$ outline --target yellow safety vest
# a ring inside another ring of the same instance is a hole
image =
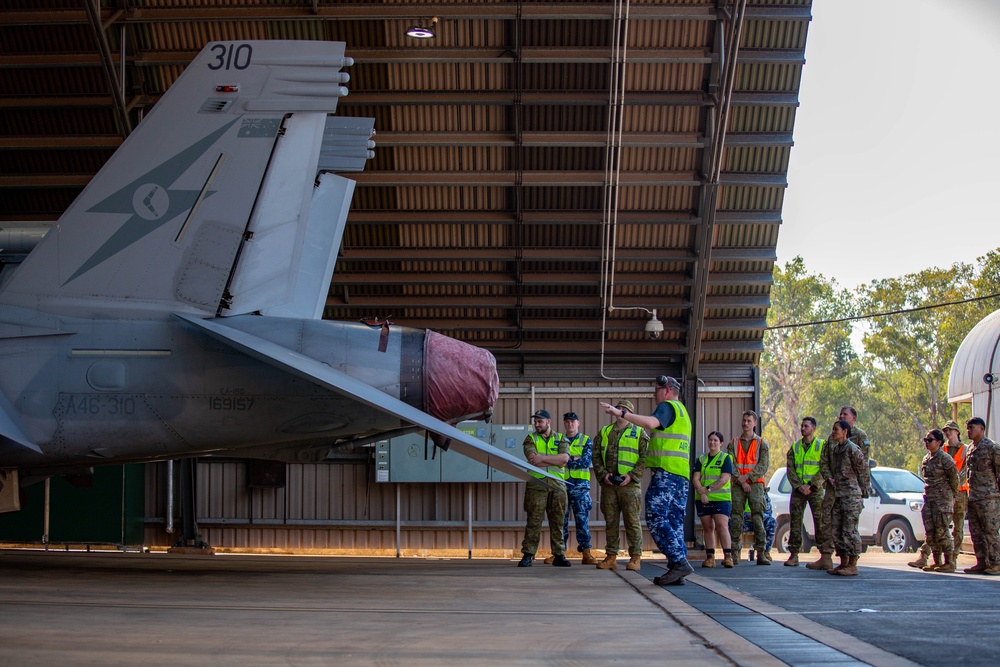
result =
[[[806,484],[819,473],[819,468],[821,453],[823,447],[825,443],[823,439],[816,437],[807,450],[801,438],[793,444],[793,453],[796,475]]]
[[[630,474],[639,461],[639,446],[642,433],[642,428],[632,423],[629,429],[624,430],[618,441],[618,455],[617,474],[621,475]],[[602,459],[607,463],[606,454],[609,436],[615,424],[609,424],[601,429],[602,443]]]
[[[582,456],[586,444],[589,438],[584,433],[578,433],[576,437],[570,442],[569,453],[570,457]],[[589,481],[591,477],[589,468],[585,469],[573,469],[567,468],[567,472],[568,478],[583,480]]]
[[[530,435],[535,446],[537,452],[543,455],[552,456],[558,455],[558,445],[562,440],[562,435],[553,431],[547,440],[536,433],[531,433]],[[550,465],[545,467],[545,470],[554,476],[564,480],[566,479],[566,467]],[[538,473],[532,472],[530,474],[535,477],[544,480],[544,476]]]
[[[691,420],[686,409],[680,401],[665,401],[673,407],[675,414],[675,418],[672,424],[664,429],[652,429],[646,460],[648,468],[659,468],[690,480],[691,467],[690,456],[690,443],[692,428]]]
[[[721,451],[710,459],[708,453],[704,454],[699,460],[701,465],[700,475],[701,479],[701,484],[706,487],[710,486],[720,479],[722,475],[722,468],[729,455],[726,451]],[[712,491],[707,494],[709,502],[722,501],[727,502],[731,502],[731,474],[730,479],[726,481],[725,485],[716,491]]]

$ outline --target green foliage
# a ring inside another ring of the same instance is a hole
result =
[[[978,258],[975,265],[959,263],[947,268],[933,268],[896,278],[878,280],[853,290],[839,290],[835,282],[808,272],[801,257],[775,268],[768,321],[769,327],[832,320],[859,314],[896,313],[852,322],[819,324],[803,327],[770,329],[765,336],[761,365],[761,400],[764,434],[772,448],[772,469],[784,465],[784,453],[798,437],[798,421],[805,415],[817,418],[819,435],[825,438],[842,405],[853,405],[859,413],[858,425],[869,434],[873,456],[882,465],[916,470],[925,452],[921,438],[929,429],[939,428],[952,417],[955,407],[947,403],[947,386],[952,360],[969,330],[1000,305],[1000,299],[959,304],[955,303],[974,296],[1000,295],[1000,248]],[[963,421],[971,416],[969,404],[959,404],[957,417]],[[949,302],[955,305],[928,308]]]
[[[832,385],[851,386],[857,369],[856,358],[850,339],[852,328],[850,323],[831,323],[804,327],[772,328],[766,333],[761,363],[762,410],[763,434],[772,447],[772,469],[783,465],[784,453],[799,436],[799,424],[802,416],[814,416],[820,425],[818,431],[822,434],[826,421],[823,407],[814,400],[816,393],[822,394]],[[851,302],[844,291],[838,289],[834,281],[808,273],[800,256],[782,266],[775,267],[768,321],[769,327],[837,319],[850,312]]]

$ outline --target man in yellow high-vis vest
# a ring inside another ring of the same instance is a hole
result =
[[[677,585],[683,583],[683,578],[694,572],[687,559],[687,550],[684,538],[684,521],[689,493],[691,468],[690,451],[692,424],[686,408],[679,400],[680,382],[670,376],[658,376],[654,393],[657,407],[652,415],[638,415],[625,409],[601,402],[601,407],[606,412],[649,430],[651,434],[645,462],[651,473],[650,483],[645,496],[645,507],[647,526],[656,545],[668,560],[669,568],[666,574],[653,578],[656,585]]]
[[[605,518],[606,534],[605,559],[596,565],[598,569],[616,569],[617,556],[620,548],[620,522],[624,522],[630,560],[626,566],[627,570],[640,571],[643,546],[641,518],[642,505],[641,482],[646,467],[645,462],[650,437],[645,430],[618,417],[614,422],[603,427],[595,438],[593,460],[594,475],[599,482],[601,511]],[[622,399],[614,407],[635,413],[631,401]]]
[[[562,435],[551,430],[551,414],[546,410],[538,410],[532,416],[534,432],[526,437],[523,444],[525,457],[530,464],[551,474],[559,479],[551,479],[532,472],[533,479],[525,484],[524,508],[527,517],[524,537],[522,543],[522,557],[518,564],[519,567],[531,567],[538,547],[543,519],[547,515],[549,523],[550,544],[554,558],[552,564],[561,567],[569,567],[570,563],[565,557],[565,545],[562,532],[567,505],[567,494],[564,480],[566,476],[566,465],[569,459],[569,445]]]
[[[806,416],[801,420],[800,427],[801,438],[793,444],[786,454],[786,475],[792,490],[790,497],[790,527],[788,549],[790,556],[783,565],[796,567],[799,563],[798,555],[801,549],[804,511],[807,505],[811,509],[813,517],[815,543],[822,549],[827,542],[827,535],[829,527],[824,520],[826,516],[822,511],[824,492],[823,478],[820,469],[821,454],[825,441],[815,436],[817,421],[812,417]]]

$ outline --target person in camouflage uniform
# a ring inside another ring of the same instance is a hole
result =
[[[958,424],[954,421],[948,421],[942,429],[946,440],[942,449],[947,454],[951,456],[956,464],[959,478],[959,488],[955,498],[952,520],[953,526],[952,532],[953,554],[956,562],[961,549],[964,538],[964,527],[968,506],[968,471],[965,465],[968,447],[962,443],[960,438],[961,432]],[[931,545],[926,540],[922,545],[917,559],[906,564],[911,567],[925,568],[932,553]]]
[[[966,573],[1000,574],[1000,479],[1000,445],[985,436],[985,421],[977,416],[966,422],[967,434],[971,441],[965,464],[969,472],[969,493],[968,516],[970,531],[977,561],[976,566],[964,569]]]
[[[838,420],[834,424],[828,441],[823,450],[824,455],[829,449],[829,456],[823,457],[828,462],[829,470],[823,470],[827,493],[834,496],[831,527],[835,549],[842,562],[828,573],[844,576],[858,576],[857,562],[861,551],[861,541],[858,525],[864,498],[868,497],[868,487],[862,484],[867,477],[868,463],[859,447],[847,438],[851,427],[847,420]]]
[[[736,469],[731,486],[733,507],[736,509],[730,518],[730,532],[732,543],[732,553],[734,565],[739,563],[741,552],[741,541],[743,530],[743,517],[740,510],[748,505],[751,513],[754,537],[754,548],[757,552],[756,561],[757,565],[771,565],[771,558],[766,543],[766,529],[763,518],[766,506],[766,494],[764,476],[768,471],[770,460],[768,443],[754,432],[759,420],[755,412],[748,410],[742,414],[742,434],[727,445],[726,451],[732,458]]]
[[[792,490],[790,498],[790,525],[788,550],[790,555],[783,565],[796,567],[799,563],[798,555],[802,545],[802,533],[804,513],[807,506],[812,510],[814,535],[817,546],[826,543],[829,526],[826,521],[829,517],[822,512],[822,504],[824,496],[823,478],[820,469],[820,460],[825,441],[815,436],[817,424],[815,418],[807,416],[803,418],[800,424],[801,438],[791,446],[786,454],[786,475]]]
[[[819,560],[805,565],[809,569],[829,571],[833,569],[832,555],[835,548],[832,532],[832,516],[835,494],[825,493],[820,503],[820,517],[818,521],[827,527],[825,539],[821,541],[817,539],[820,556]],[[851,406],[843,406],[839,414],[839,420],[849,423],[848,439],[859,447],[866,462],[862,485],[866,492],[866,498],[871,487],[869,462],[870,452],[870,444],[867,434],[854,424],[857,418],[857,410]],[[821,455],[821,474],[825,470],[829,470],[829,453],[825,448]],[[814,509],[814,520],[818,520]]]
[[[564,480],[566,475],[565,466],[569,459],[569,445],[562,435],[551,430],[551,414],[545,410],[539,410],[532,417],[534,431],[524,439],[523,448],[526,460],[532,465],[543,469],[560,479],[556,480],[531,473],[536,478],[525,484],[524,507],[527,517],[524,537],[522,543],[522,557],[518,564],[519,567],[531,567],[539,542],[543,518],[548,515],[550,540],[554,566],[569,567],[570,563],[565,557],[565,545],[560,528],[563,524],[567,507],[567,494]]]
[[[923,439],[928,452],[921,463],[921,474],[925,482],[924,503],[921,511],[926,538],[925,544],[929,544],[934,558],[934,564],[923,567],[924,571],[955,572],[955,560],[952,537],[952,521],[955,497],[958,492],[959,482],[957,467],[953,459],[942,450],[944,435],[940,430],[932,429]]]
[[[683,579],[695,571],[687,559],[687,550],[684,538],[684,522],[690,486],[690,445],[693,425],[685,406],[679,400],[680,381],[666,375],[657,377],[654,394],[657,405],[653,415],[638,415],[623,408],[600,403],[604,411],[650,431],[650,440],[645,463],[652,474],[645,498],[645,509],[647,524],[654,542],[667,559],[670,568],[665,574],[654,578],[654,585],[683,585]]]
[[[641,481],[646,468],[645,463],[649,440],[649,435],[644,429],[618,417],[615,422],[604,427],[595,438],[593,461],[594,474],[599,483],[599,501],[601,512],[605,519],[606,533],[605,559],[596,565],[598,569],[616,569],[617,554],[620,548],[620,534],[619,523],[623,518],[630,559],[626,569],[640,571],[643,535],[641,523]],[[635,412],[631,401],[621,400],[616,403],[616,407],[631,412]],[[616,484],[613,476],[621,478]]]
[[[850,430],[848,436],[849,440],[859,447],[865,460],[865,472],[862,481],[862,487],[870,489],[871,485],[870,478],[870,469],[871,447],[867,432],[856,426],[857,412],[855,408],[851,406],[845,406],[841,408],[839,420],[847,421],[850,425]]]

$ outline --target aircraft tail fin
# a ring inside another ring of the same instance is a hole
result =
[[[372,120],[342,119],[329,123],[349,76],[340,70],[354,63],[341,42],[251,41],[208,43],[26,259],[0,293],[0,303],[27,306],[53,312],[135,310],[190,313],[202,316],[286,307],[289,313],[315,313],[321,295],[298,280],[300,272],[310,281],[327,276],[320,292],[324,298],[332,269],[331,244],[339,241],[354,183],[336,177],[316,178],[322,169],[359,170],[369,155]],[[270,241],[266,256],[251,248],[254,238]]]

